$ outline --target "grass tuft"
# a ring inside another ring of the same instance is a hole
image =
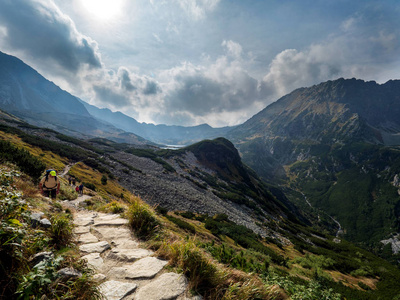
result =
[[[127,214],[127,219],[128,217],[130,227],[134,230],[135,234],[140,238],[144,239],[148,239],[154,236],[161,228],[161,224],[156,215],[151,207],[143,202],[138,198],[134,198],[131,203],[128,209]]]
[[[52,216],[50,222],[51,220],[50,236],[51,240],[54,244],[55,248],[59,249],[65,246],[67,246],[72,242],[73,236],[73,225],[69,215],[64,213],[60,213]]]

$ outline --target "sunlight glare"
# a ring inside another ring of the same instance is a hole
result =
[[[99,19],[108,20],[116,17],[122,12],[123,2],[125,0],[82,0],[82,4],[85,9],[91,14],[95,17]]]

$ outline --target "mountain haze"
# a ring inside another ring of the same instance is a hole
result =
[[[132,132],[146,139],[158,144],[175,145],[186,145],[205,139],[215,138],[224,135],[234,127],[214,128],[206,124],[195,126],[190,126],[186,127],[182,126],[158,125],[143,123],[141,123],[130,117],[120,112],[113,112],[107,108],[100,109],[83,101],[82,103],[92,116],[109,123],[118,128],[128,132]]]

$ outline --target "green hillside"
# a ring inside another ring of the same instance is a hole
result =
[[[47,200],[38,194],[33,182],[37,180],[38,173],[27,170],[21,173],[27,158],[42,170],[53,166],[60,171],[68,164],[76,163],[76,158],[69,155],[79,155],[83,162],[77,163],[70,169],[70,173],[86,184],[87,190],[93,197],[87,204],[87,208],[123,214],[129,218],[140,211],[140,227],[131,220],[134,231],[160,256],[169,260],[170,267],[185,274],[189,279],[193,293],[201,294],[207,299],[393,299],[399,295],[398,286],[400,271],[388,262],[343,240],[339,242],[335,237],[315,230],[294,219],[277,218],[273,221],[259,225],[269,229],[282,238],[262,237],[243,226],[232,222],[223,214],[207,215],[184,211],[167,211],[159,207],[155,210],[121,186],[112,168],[102,161],[99,153],[106,154],[93,146],[74,140],[65,143],[66,137],[46,143],[45,135],[31,143],[30,134],[3,125],[1,132],[2,145],[13,147],[15,155],[9,156],[2,151],[1,234],[2,293],[12,299],[17,297],[14,291],[19,291],[21,295],[29,295],[35,299],[44,294],[51,298],[66,299],[96,299],[98,292],[87,267],[77,259],[76,245],[74,241],[56,233],[54,225],[48,229],[34,230],[30,228],[27,213],[42,210],[52,220],[64,220],[53,224],[64,224],[62,228],[70,228],[70,212],[63,209],[61,203]],[[57,270],[69,264],[85,273],[85,281],[71,281],[64,285],[51,284],[57,277]],[[33,254],[42,251],[51,251],[56,254],[53,264],[42,269],[34,269],[26,262]],[[251,192],[255,181],[234,165],[221,167],[221,172],[238,182],[243,181]],[[77,195],[69,191],[66,180],[62,179],[62,190],[58,199],[73,199]],[[170,154],[153,152],[155,157],[144,158],[154,161],[156,156],[160,159]],[[70,146],[74,154],[67,154],[61,150]],[[220,140],[215,144],[226,148],[226,141]],[[192,150],[199,155],[202,151],[198,145]],[[238,192],[238,185],[233,184],[232,190]],[[205,142],[207,149],[214,147]],[[11,189],[15,196],[9,197]]]

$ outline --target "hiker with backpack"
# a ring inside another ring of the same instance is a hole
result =
[[[79,186],[79,193],[82,197],[83,195],[83,190],[84,186],[82,182]]]
[[[56,199],[56,196],[59,192],[60,186],[60,182],[57,177],[57,174],[55,170],[47,170],[45,175],[41,180],[39,184],[39,190],[40,188],[42,194],[46,197],[51,197],[52,199]]]

